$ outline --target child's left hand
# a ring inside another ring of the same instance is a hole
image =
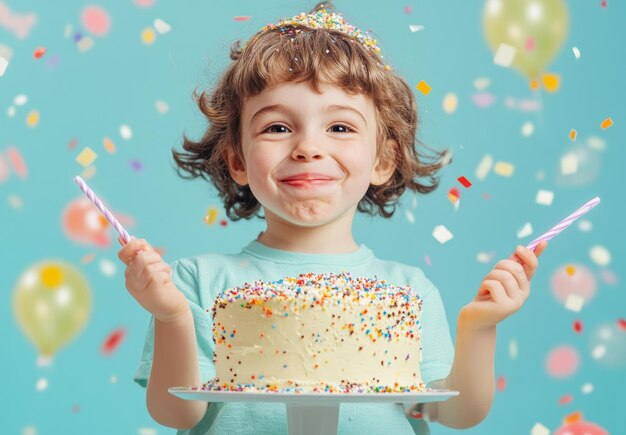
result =
[[[470,328],[476,330],[488,329],[494,327],[498,323],[518,310],[528,298],[530,291],[530,282],[538,266],[538,258],[547,246],[547,241],[543,241],[535,247],[534,252],[521,245],[517,247],[514,253],[508,259],[500,260],[496,265],[485,277],[481,283],[476,297],[461,309],[459,316],[459,325],[465,328]]]

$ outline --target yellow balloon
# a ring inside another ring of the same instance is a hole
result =
[[[512,66],[522,73],[531,80],[537,80],[541,73],[545,72],[548,65],[561,48],[566,38],[569,26],[569,16],[564,0],[486,0],[483,16],[483,28],[486,39],[491,49],[495,54],[502,43],[516,48]]]
[[[83,327],[90,316],[92,303],[91,293],[88,282],[80,271],[72,265],[58,261],[45,261],[32,266],[24,272],[18,280],[14,293],[13,307],[18,323],[26,335],[37,348],[42,356],[50,357],[62,346],[72,339]]]

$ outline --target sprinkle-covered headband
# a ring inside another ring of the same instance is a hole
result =
[[[277,29],[283,32],[289,32],[291,28],[294,28],[293,34],[297,34],[301,31],[297,26],[304,26],[317,29],[332,29],[343,33],[362,44],[366,50],[374,53],[379,54],[381,50],[377,45],[376,40],[365,34],[355,26],[350,24],[338,13],[329,12],[325,9],[320,9],[308,14],[301,13],[289,19],[282,19],[276,24],[270,24],[262,28],[260,32]]]

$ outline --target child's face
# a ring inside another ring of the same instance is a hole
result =
[[[370,184],[383,184],[394,171],[377,164],[376,149],[376,118],[373,100],[361,94],[351,95],[334,85],[322,85],[320,95],[307,83],[288,82],[268,87],[260,94],[245,100],[241,116],[241,134],[244,165],[238,164],[232,152],[228,158],[231,175],[239,185],[249,184],[254,195],[264,208],[267,220],[275,217],[300,226],[317,226],[354,214],[357,205],[365,194]]]

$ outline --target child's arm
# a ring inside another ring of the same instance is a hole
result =
[[[153,419],[162,425],[180,429],[188,429],[197,425],[204,416],[207,410],[206,402],[184,400],[171,395],[167,389],[173,386],[200,386],[200,380],[194,323],[191,311],[189,308],[179,316],[166,322],[155,319],[154,330],[154,345],[152,366],[147,388],[147,404],[148,410]]]
[[[423,406],[423,411],[429,420],[438,422],[449,427],[464,428],[475,426],[486,417],[491,407],[495,392],[495,379],[494,366],[497,323],[517,311],[524,303],[530,292],[530,282],[538,264],[537,258],[546,247],[548,242],[541,242],[533,252],[522,246],[507,260],[500,261],[481,283],[477,296],[461,310],[458,320],[455,354],[452,369],[442,385],[434,386],[459,391],[460,395],[447,401],[428,403]]]
[[[152,367],[146,393],[147,408],[153,419],[162,425],[180,429],[189,429],[198,424],[208,410],[205,402],[184,400],[169,394],[168,388],[175,386],[200,386],[200,379],[194,322],[188,300],[176,287],[172,280],[170,267],[149,244],[145,239],[133,239],[124,246],[123,240],[118,239],[123,246],[117,255],[127,266],[125,274],[127,291],[154,317],[154,343]]]

